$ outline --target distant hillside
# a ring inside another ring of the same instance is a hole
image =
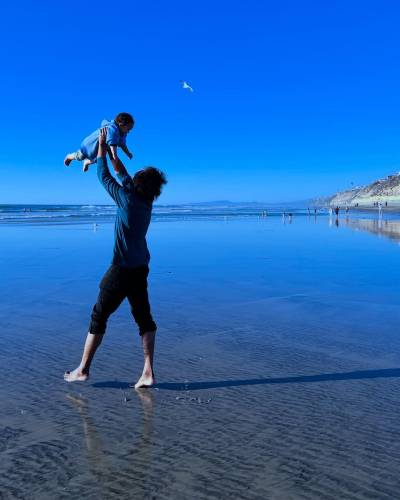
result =
[[[357,204],[361,207],[367,207],[372,206],[376,202],[388,203],[389,206],[400,206],[400,171],[399,173],[391,175],[383,179],[378,180],[366,186],[356,187],[345,191],[339,192],[330,197],[317,200],[314,201],[321,205],[342,206],[349,205],[353,206]]]
[[[315,200],[309,199],[307,200],[303,200],[287,202],[288,201],[278,202],[253,202],[255,201],[247,202],[246,201],[240,202],[234,202],[227,200],[221,200],[202,202],[197,202],[178,204],[167,204],[169,205],[158,204],[155,206],[167,208],[180,207],[202,209],[219,209],[230,208],[243,209],[247,208],[252,209],[265,209],[269,208],[273,209],[282,208],[302,208],[310,206],[314,203]]]

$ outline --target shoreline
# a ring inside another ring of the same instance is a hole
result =
[[[364,212],[371,213],[375,213],[379,214],[379,209],[378,207],[368,206],[362,206],[356,207],[352,206],[354,207],[347,207],[349,208],[349,212],[357,212],[366,213]],[[400,216],[400,205],[398,206],[392,206],[382,207],[381,210],[382,214],[386,212],[394,213],[394,214],[398,213]],[[346,208],[345,206],[336,205],[340,207],[340,212],[345,212]],[[323,209],[329,210],[330,208],[334,209],[335,207],[334,206],[330,206],[326,207],[324,205]]]

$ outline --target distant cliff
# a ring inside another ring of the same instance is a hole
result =
[[[366,186],[357,187],[341,192],[337,193],[331,197],[317,200],[318,204],[336,206],[347,206],[345,205],[353,206],[357,204],[361,207],[373,206],[374,202],[379,202],[383,203],[387,202],[389,206],[400,205],[400,172],[386,178],[378,180]]]

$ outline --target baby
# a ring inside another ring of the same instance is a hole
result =
[[[113,121],[103,120],[100,128],[107,128],[107,144],[109,153],[112,160],[119,161],[117,150],[119,146],[131,160],[133,156],[126,145],[126,140],[127,134],[131,131],[134,126],[134,118],[128,113],[121,112],[117,115]],[[97,159],[98,146],[99,142],[99,128],[87,137],[82,142],[79,150],[66,156],[63,163],[68,167],[73,160],[83,161],[83,171],[87,172],[91,164],[96,163]]]

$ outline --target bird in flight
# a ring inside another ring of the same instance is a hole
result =
[[[185,81],[181,80],[181,84],[183,89],[186,89],[190,91],[191,92],[193,92],[193,88]]]

